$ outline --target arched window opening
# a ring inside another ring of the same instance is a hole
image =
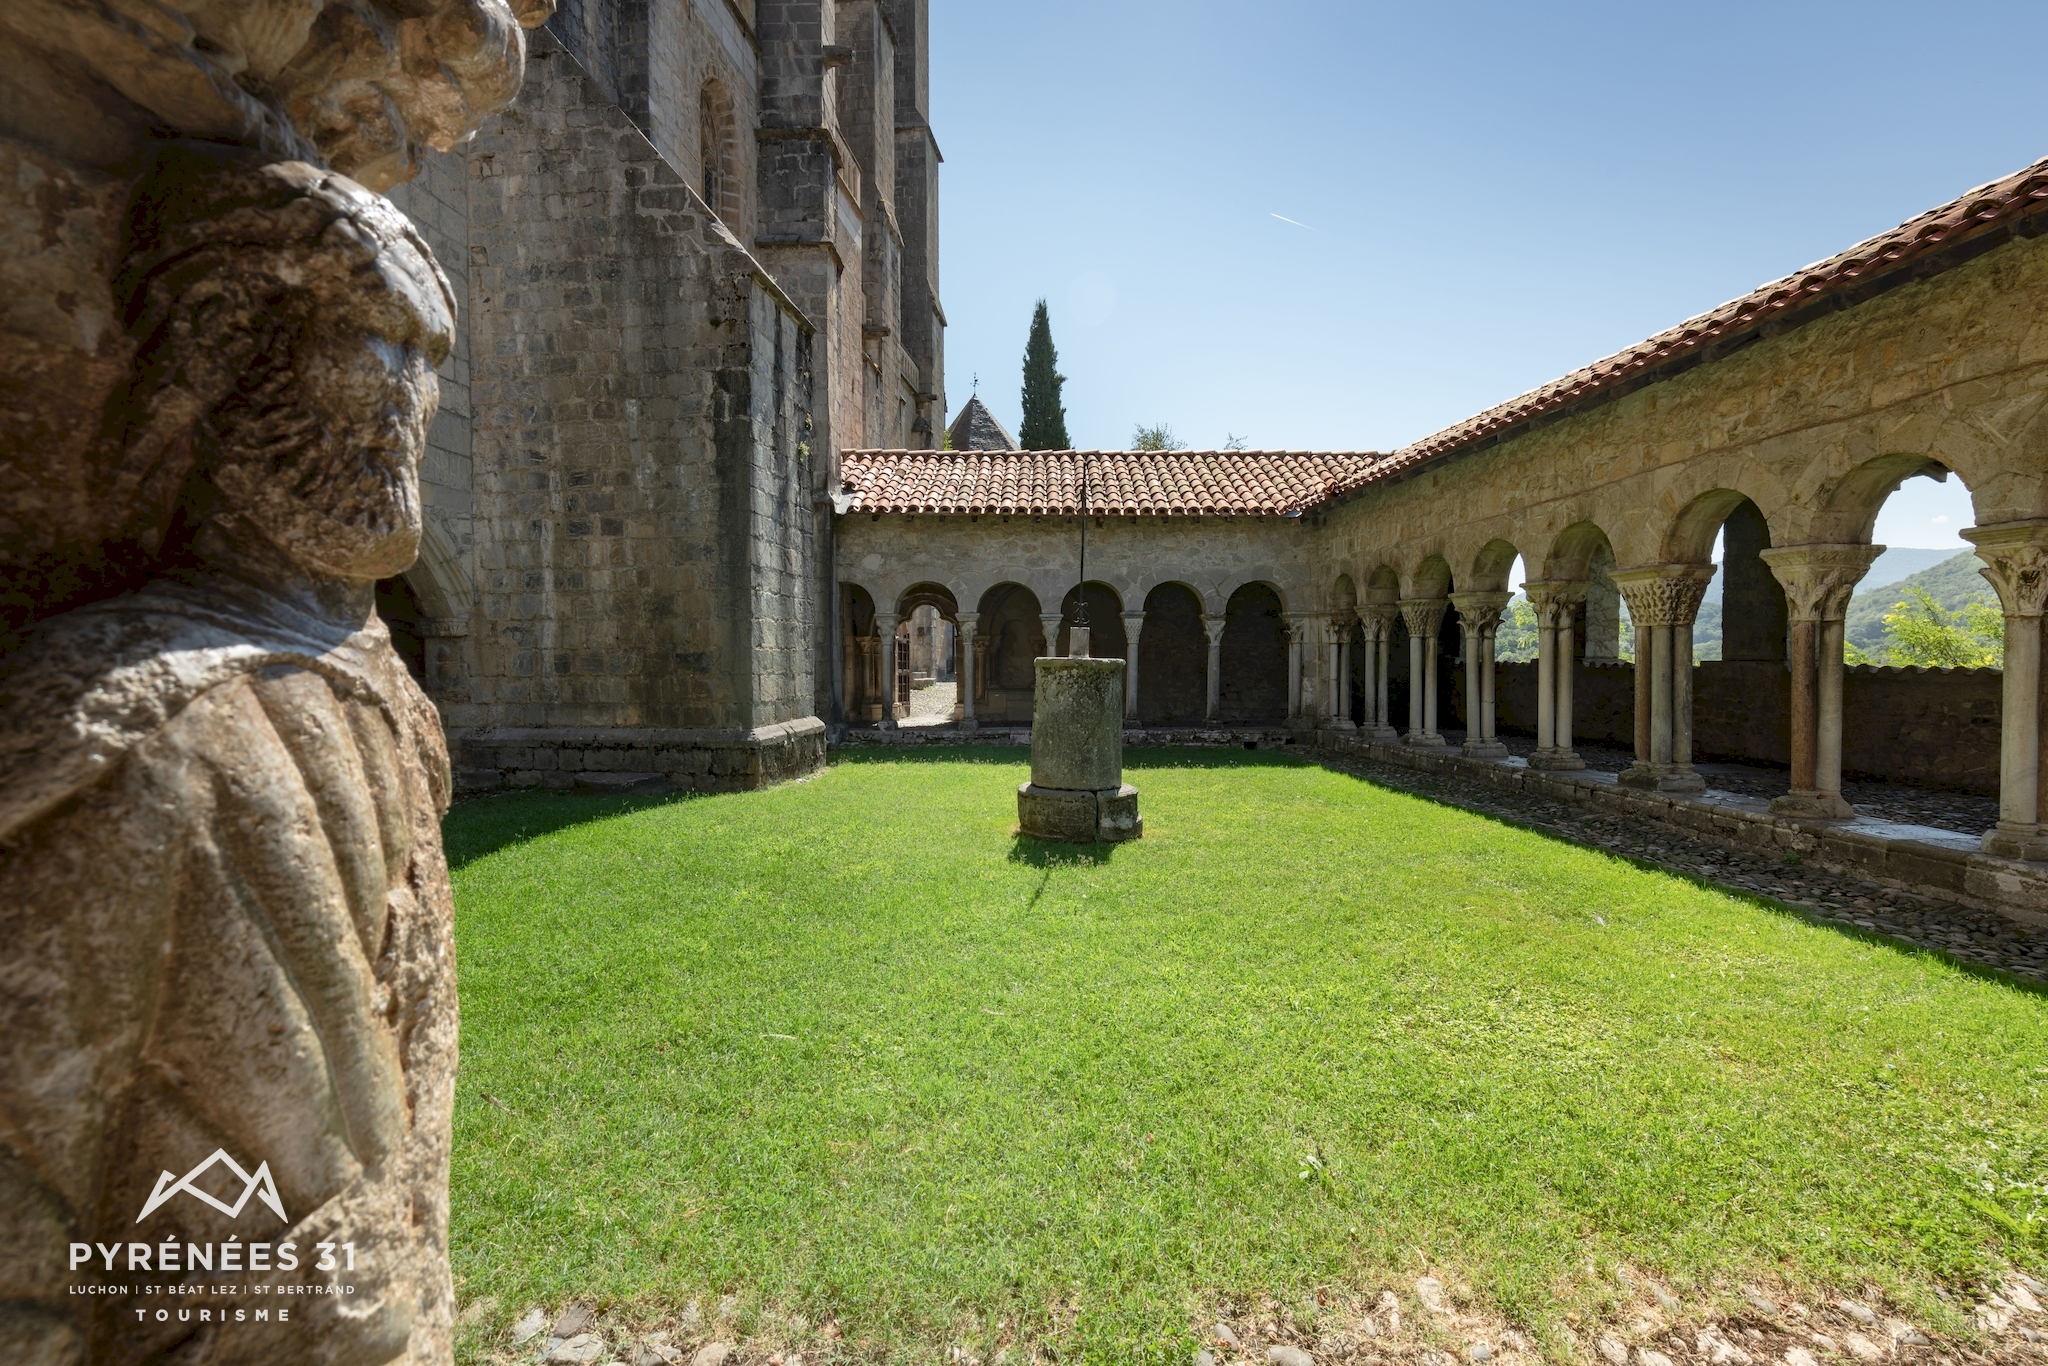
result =
[[[743,212],[737,129],[733,106],[722,84],[714,79],[706,81],[700,96],[700,149],[701,191],[706,204],[729,226],[738,227]]]

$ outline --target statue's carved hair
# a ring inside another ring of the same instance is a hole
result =
[[[147,554],[160,546],[176,500],[196,468],[209,422],[229,412],[240,425],[288,423],[290,377],[301,342],[324,326],[347,326],[421,348],[435,365],[446,355],[455,307],[451,286],[412,223],[385,201],[335,173],[212,144],[170,143],[163,148],[133,196],[114,294],[137,346],[128,384],[109,401],[96,466],[100,495],[123,512],[124,537]]]

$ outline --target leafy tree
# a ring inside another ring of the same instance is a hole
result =
[[[1503,662],[1526,662],[1537,657],[1539,648],[1538,623],[1533,607],[1526,597],[1516,594],[1505,610],[1496,631],[1496,660]]]
[[[1046,301],[1042,299],[1037,302],[1030,329],[1023,367],[1021,446],[1029,450],[1059,450],[1072,449],[1062,398],[1062,387],[1066,378],[1057,371],[1057,354],[1050,334],[1049,317]]]
[[[1997,609],[1980,602],[1967,603],[1954,612],[1945,610],[1926,588],[1913,586],[1907,599],[1897,602],[1893,610],[1884,616],[1888,661],[1893,664],[1926,667],[1994,667],[2003,662],[2003,616]]]
[[[1177,438],[1169,425],[1163,423],[1148,427],[1140,424],[1133,433],[1131,449],[1141,451],[1174,451],[1186,449],[1188,443]]]

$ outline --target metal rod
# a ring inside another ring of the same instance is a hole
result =
[[[1080,579],[1077,591],[1077,602],[1074,626],[1085,629],[1089,624],[1085,586],[1086,531],[1088,520],[1087,472],[1086,454],[1081,455],[1080,489],[1081,532],[1080,537]]]

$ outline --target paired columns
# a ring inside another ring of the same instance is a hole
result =
[[[1979,526],[1962,532],[1987,566],[1980,571],[1998,593],[2005,620],[2002,702],[2000,814],[1997,825],[1983,837],[1985,852],[2019,859],[2048,859],[2048,833],[2044,833],[2041,783],[2043,610],[2048,598],[2048,519]]]
[[[897,613],[877,610],[874,617],[876,629],[875,670],[878,696],[880,700],[879,729],[897,729],[896,702],[896,633],[901,619]]]
[[[1344,611],[1333,618],[1328,627],[1329,652],[1326,673],[1329,695],[1329,704],[1326,709],[1330,728],[1341,731],[1350,731],[1358,728],[1349,715],[1352,674],[1351,647],[1352,629],[1356,619],[1353,614]]]
[[[1617,777],[1626,785],[1675,792],[1704,791],[1704,780],[1692,770],[1692,633],[1697,611],[1713,572],[1713,565],[1669,564],[1641,568],[1610,575],[1628,604],[1635,633],[1635,764]]]
[[[956,617],[958,632],[956,671],[958,698],[956,709],[961,727],[968,730],[979,729],[974,709],[975,683],[975,650],[978,625],[978,613],[959,613]]]
[[[1389,720],[1388,680],[1391,633],[1397,614],[1396,608],[1386,605],[1373,605],[1361,609],[1361,628],[1365,642],[1365,668],[1364,689],[1367,712],[1364,729],[1370,739],[1392,742],[1400,737]]]
[[[1857,812],[1841,795],[1845,611],[1855,586],[1885,547],[1878,545],[1824,544],[1764,549],[1757,551],[1784,589],[1788,608],[1790,685],[1790,791],[1770,804],[1774,814],[1848,819]]]
[[[1403,741],[1408,745],[1422,747],[1443,747],[1446,743],[1437,731],[1438,635],[1448,603],[1442,599],[1401,600],[1399,607],[1409,633],[1410,657],[1410,686],[1409,729]]]
[[[1135,724],[1138,714],[1138,676],[1139,644],[1145,616],[1144,610],[1128,611],[1121,612],[1126,638],[1126,656],[1124,714],[1127,722]]]
[[[1459,613],[1464,638],[1467,734],[1461,753],[1471,757],[1496,758],[1506,757],[1508,750],[1496,735],[1496,633],[1500,618],[1512,596],[1504,592],[1451,593],[1449,600]]]
[[[1537,745],[1528,762],[1533,769],[1576,770],[1586,767],[1574,748],[1576,630],[1578,610],[1587,597],[1587,583],[1574,581],[1549,581],[1524,584],[1538,621]]]
[[[1287,632],[1288,658],[1286,719],[1291,724],[1303,714],[1302,699],[1304,679],[1304,647],[1308,633],[1310,618],[1303,614],[1287,614],[1284,618]]]
[[[1212,726],[1218,724],[1220,711],[1220,651],[1227,617],[1221,614],[1204,614],[1203,621],[1208,643],[1205,722]]]

